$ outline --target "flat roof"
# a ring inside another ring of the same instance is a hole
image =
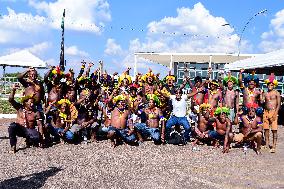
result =
[[[188,62],[205,63],[209,63],[211,59],[211,63],[231,63],[236,61],[245,59],[257,56],[261,54],[240,54],[238,57],[238,54],[215,53],[166,53],[146,52],[138,52],[133,54],[136,55],[136,56],[147,60],[156,63],[158,63],[165,66],[170,67],[171,62]]]

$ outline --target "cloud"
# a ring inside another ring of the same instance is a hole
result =
[[[127,55],[121,62],[124,67],[131,66],[133,67],[134,57],[134,52],[172,52],[195,53],[212,53],[216,52],[221,53],[238,53],[238,43],[240,38],[235,32],[234,28],[229,25],[221,26],[228,23],[224,17],[217,17],[211,14],[210,11],[205,8],[202,3],[197,3],[191,8],[182,7],[177,9],[177,15],[173,17],[166,17],[160,20],[150,22],[147,26],[147,34],[144,39],[138,38],[130,40],[128,49],[124,50]],[[143,60],[139,60],[138,68],[147,71],[148,67],[150,67],[157,71],[166,70],[166,68]],[[248,41],[243,39],[241,45],[241,50],[246,48],[246,53],[252,51],[253,45]]]
[[[40,15],[33,16],[32,14],[28,13],[18,13],[18,14],[12,9],[8,7],[7,9],[9,14],[0,16],[0,43],[22,43],[28,41],[30,41],[31,38],[35,38],[39,35],[39,31],[44,31],[44,29],[47,23],[45,17],[39,16]]]
[[[105,54],[110,55],[121,55],[123,53],[122,49],[120,45],[116,43],[115,39],[109,38],[107,41],[106,48],[104,52]]]
[[[22,48],[11,48],[7,49],[6,54],[12,53],[22,50],[27,50],[34,54],[34,55],[38,56],[42,56],[46,51],[52,47],[52,43],[50,42],[43,42],[36,44],[30,47]]]
[[[281,10],[275,14],[274,18],[270,21],[270,30],[266,32],[262,33],[261,37],[262,39],[261,44],[260,42],[259,47],[262,51],[267,52],[269,52],[280,49],[284,48],[284,9]]]
[[[148,31],[146,41],[140,44],[139,50],[162,52],[160,51],[183,52],[214,52],[233,53],[238,51],[237,47],[238,45],[239,37],[230,25],[222,26],[228,22],[222,17],[216,17],[210,14],[209,10],[204,7],[202,3],[196,3],[192,9],[184,7],[177,9],[177,17],[166,17],[158,21],[153,21],[148,24]],[[249,43],[244,41],[242,45]]]
[[[101,33],[101,26],[104,26],[106,21],[107,22],[111,20],[111,16],[108,2],[105,0],[79,0],[81,1],[73,0],[58,0],[54,2],[48,2],[50,3],[34,0],[29,0],[29,5],[35,8],[39,13],[44,12],[47,16],[49,18],[50,24],[53,28],[59,29],[60,27],[63,10],[66,9],[65,26],[67,29],[92,32],[97,34]]]
[[[90,55],[86,52],[81,50],[79,50],[77,46],[73,45],[74,46],[66,47],[65,49],[65,53],[66,55],[75,56],[83,57],[87,57]]]

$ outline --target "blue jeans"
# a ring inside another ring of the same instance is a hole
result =
[[[117,136],[121,137],[125,142],[130,143],[134,142],[136,139],[135,135],[134,134],[128,135],[128,133],[129,129],[118,129],[112,126],[110,126],[108,131],[111,132],[109,131],[114,131],[116,135]]]
[[[177,125],[182,125],[185,131],[184,133],[184,137],[185,141],[188,141],[190,133],[190,125],[186,117],[177,117],[173,115],[172,115],[169,120],[168,120],[166,124],[166,129],[167,135],[168,137],[172,126]]]
[[[65,130],[62,128],[58,128],[50,126],[51,130],[51,135],[55,136],[54,137],[59,139],[60,137],[60,133],[61,133]],[[74,139],[74,134],[70,131],[69,130],[65,133],[64,138],[65,138],[70,141]]]
[[[152,140],[155,142],[159,142],[160,140],[160,132],[159,128],[153,128],[147,127],[146,123],[137,123],[136,125],[135,123],[135,128],[137,128],[138,132],[139,132],[144,136],[151,136]]]

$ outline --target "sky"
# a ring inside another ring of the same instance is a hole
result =
[[[28,50],[51,65],[57,65],[59,61],[61,36],[61,22],[63,10],[66,9],[65,26],[65,58],[67,62],[67,68],[72,68],[78,73],[82,60],[94,62],[94,69],[98,67],[99,60],[103,60],[105,69],[110,73],[123,71],[128,67],[134,67],[134,52],[171,52],[194,53],[239,53],[264,53],[284,48],[284,5],[283,0],[207,0],[201,1],[187,0],[66,0],[42,1],[38,0],[0,0],[0,56],[24,49]],[[168,69],[164,67],[139,59],[138,72],[145,73],[150,66],[154,72],[166,73]],[[8,72],[18,71],[20,69],[8,68]],[[263,10],[268,10],[263,14],[256,14]],[[240,49],[237,47],[241,37]]]

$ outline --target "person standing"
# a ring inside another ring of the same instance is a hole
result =
[[[269,149],[269,131],[270,127],[273,135],[273,143],[272,147],[270,151],[271,153],[275,153],[276,151],[277,136],[278,122],[278,112],[280,108],[281,102],[280,94],[279,93],[275,88],[278,84],[277,80],[274,79],[274,75],[271,75],[265,82],[267,85],[268,91],[264,93],[264,101],[265,99],[264,105],[263,126],[265,138],[265,142],[266,144],[265,148]]]

